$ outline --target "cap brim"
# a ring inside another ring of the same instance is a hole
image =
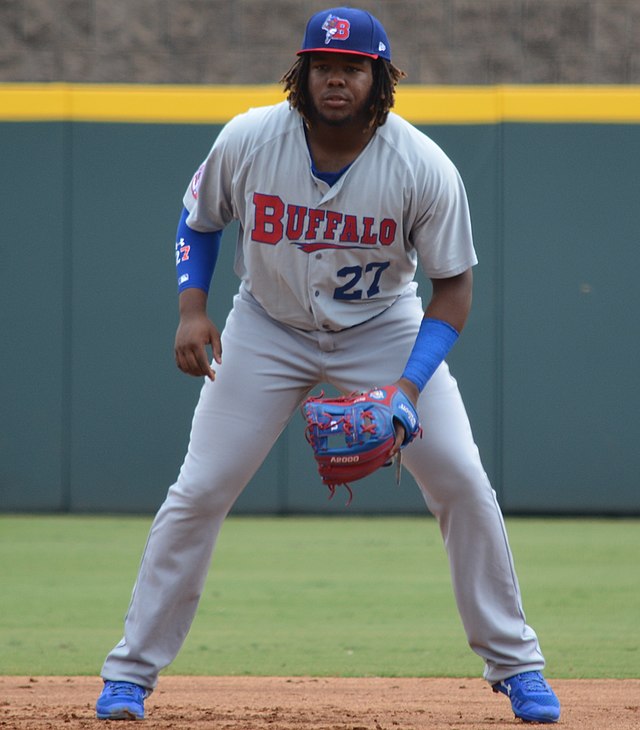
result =
[[[298,51],[296,55],[299,55],[307,53],[339,53],[349,55],[363,56],[369,58],[376,59],[380,58],[379,54],[371,54],[358,51],[338,49],[339,48],[331,48],[322,47],[318,48],[303,49]]]

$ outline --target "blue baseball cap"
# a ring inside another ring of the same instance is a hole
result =
[[[348,7],[337,7],[315,13],[308,22],[302,46],[298,54],[313,52],[336,52],[367,56],[374,59],[381,58],[391,62],[390,45],[385,31],[381,23],[367,11]]]

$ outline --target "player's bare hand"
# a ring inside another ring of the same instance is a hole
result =
[[[208,352],[210,347],[213,359],[216,363],[221,364],[222,352],[220,334],[217,328],[207,315],[207,292],[197,288],[187,288],[180,293],[179,300],[180,322],[176,333],[175,346],[175,357],[178,368],[185,373],[196,377],[205,376],[214,381],[215,375]]]
[[[197,312],[182,315],[177,329],[175,341],[175,357],[177,366],[182,372],[196,377],[205,376],[214,381],[216,372],[212,368],[207,348],[211,349],[213,359],[216,363],[221,364],[222,352],[220,334],[214,323],[209,319],[205,313]]]

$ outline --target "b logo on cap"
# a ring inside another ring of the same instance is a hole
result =
[[[350,32],[350,23],[348,20],[329,14],[321,27],[326,33],[325,44],[329,44],[333,40],[337,40],[344,41],[348,39]]]

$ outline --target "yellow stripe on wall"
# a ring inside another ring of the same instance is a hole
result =
[[[504,86],[502,90],[502,118],[508,121],[535,122],[583,122],[606,123],[640,123],[640,86]]]
[[[54,83],[50,84],[0,84],[0,121],[50,121],[220,124],[251,107],[266,105],[285,99],[281,87],[276,85],[249,86],[171,86]],[[419,124],[488,124],[501,122],[568,123],[640,123],[640,86],[425,86],[399,85],[395,110],[410,121]]]
[[[67,121],[165,123],[224,123],[236,114],[246,110],[250,107],[271,104],[284,98],[281,88],[273,86],[172,86],[53,84],[0,84],[0,121]]]

